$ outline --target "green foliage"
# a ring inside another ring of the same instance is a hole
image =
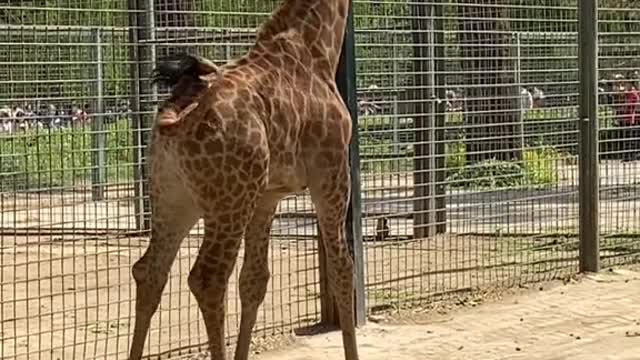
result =
[[[560,151],[550,147],[527,149],[523,150],[523,158],[522,162],[510,161],[487,160],[477,164],[465,164],[465,149],[464,144],[458,143],[456,147],[452,147],[453,151],[447,153],[447,161],[449,173],[447,178],[451,187],[478,188],[500,188],[520,186],[535,186],[552,184],[558,182],[557,165],[562,158]]]
[[[561,107],[549,107],[535,108],[524,112],[523,121],[530,123],[537,122],[556,122],[572,120],[576,120],[578,117],[578,106],[563,106]],[[613,116],[613,111],[610,106],[600,106],[599,111],[599,117],[601,121],[601,126],[609,126],[613,124],[611,119]],[[456,125],[463,124],[464,118],[462,112],[452,112],[447,114],[446,121],[448,125]]]
[[[358,1],[353,3],[354,9],[354,21],[356,29],[365,29],[398,28],[402,25],[408,25],[410,13],[410,7],[405,1],[370,2]]]
[[[557,166],[557,162],[561,157],[558,151],[550,147],[541,147],[543,148],[538,148],[526,150],[523,153],[523,159],[522,168],[524,172],[524,176],[528,180],[527,185],[538,185],[551,184],[558,181]]]
[[[360,139],[361,170],[365,173],[378,173],[403,172],[412,171],[414,167],[411,146],[406,144],[394,144],[391,140],[364,135]]]
[[[462,125],[464,121],[464,117],[462,112],[447,112],[445,116],[445,123],[450,126],[453,125]]]
[[[563,106],[565,107],[541,108],[535,108],[525,112],[524,119],[525,122],[557,122],[561,121],[574,120],[578,119],[578,106]],[[600,127],[610,127],[614,125],[613,120],[613,109],[609,106],[600,106],[598,110],[600,123]]]
[[[241,28],[249,30],[258,27],[279,4],[279,1],[259,1],[237,0],[233,1],[229,0],[209,0],[207,1],[194,1],[193,3],[195,12],[194,19],[196,26],[208,28],[216,28],[220,29],[225,28]]]
[[[600,7],[599,16],[599,22],[598,26],[600,34],[598,38],[600,45],[600,60],[599,64],[601,78],[612,79],[615,74],[620,73],[628,75],[632,71],[640,68],[640,57],[637,56],[637,45],[640,40],[640,15],[637,10],[640,5],[640,1],[636,0],[602,0],[598,2]]]
[[[555,168],[556,162],[561,156],[559,151],[550,146],[544,146],[544,132],[539,132],[542,139],[537,141],[540,146],[523,150],[523,163],[490,160],[479,164],[466,167],[466,153],[465,144],[461,141],[447,144],[447,168],[450,172],[449,179],[457,182],[458,186],[491,187],[526,185],[539,185],[555,183],[557,179]],[[561,107],[557,108],[538,108],[526,112],[523,121],[532,125],[533,130],[540,129],[534,125],[549,122],[558,122],[552,125],[557,126],[559,130],[546,130],[547,133],[560,133],[560,136],[565,136],[569,122],[577,120],[577,109],[573,107]],[[462,123],[462,114],[448,116],[449,125]],[[602,117],[607,111],[603,110]]]
[[[447,181],[451,187],[476,188],[494,188],[524,186],[536,186],[552,184],[558,182],[557,165],[564,159],[564,155],[558,150],[549,146],[537,146],[524,149],[522,161],[505,161],[489,160],[476,164],[467,164],[465,143],[463,138],[458,140],[448,141],[445,145],[445,166],[447,173]],[[391,118],[386,116],[363,116],[359,118],[360,138],[361,171],[366,174],[372,174],[410,172],[414,170],[413,134],[409,131],[405,131],[405,139],[400,138],[400,143],[395,143],[391,137],[393,127]],[[447,118],[452,122],[461,122],[461,117],[453,113]],[[531,117],[536,120],[540,113]]]
[[[6,19],[7,23],[26,26],[31,25],[55,25],[63,27],[76,26],[126,26],[128,19],[128,15],[126,11],[128,7],[128,0],[73,1],[49,0],[41,0],[39,1],[24,1],[12,6],[3,6],[0,10],[0,18]]]
[[[112,0],[68,2],[65,6],[58,0],[45,0],[38,2],[26,2],[22,5],[4,7],[0,9],[0,19],[5,19],[8,25],[25,26],[23,30],[7,31],[0,34],[0,41],[7,44],[0,53],[0,60],[8,64],[5,71],[0,71],[0,93],[8,99],[23,94],[27,96],[87,98],[87,94],[96,95],[95,81],[88,81],[97,77],[97,46],[92,45],[96,43],[97,29],[101,28],[103,79],[103,94],[108,95],[120,95],[126,92],[129,67],[128,62],[128,33],[126,29],[128,25],[127,0]]]
[[[41,97],[65,97],[86,96],[92,92],[90,79],[95,78],[95,50],[92,46],[91,32],[98,27],[103,28],[104,95],[109,96],[122,95],[128,91],[129,65],[128,50],[129,0],[77,1],[42,0],[38,1],[24,1],[17,5],[8,5],[0,9],[0,18],[5,24],[27,26],[24,31],[10,31],[0,35],[0,40],[9,44],[0,55],[0,61],[12,63],[5,72],[0,70],[0,94],[37,94]],[[575,92],[574,82],[577,75],[577,49],[575,36],[565,39],[563,34],[576,32],[577,0],[520,0],[505,5],[504,17],[510,22],[509,29],[531,33],[522,40],[522,82],[535,84],[546,83],[549,88],[555,83],[562,88],[545,89],[548,93]],[[411,26],[425,26],[415,21],[415,9],[419,8],[418,2],[402,1],[357,1],[353,3],[355,17],[357,53],[358,85],[364,87],[374,84],[381,88],[413,86],[415,47]],[[252,0],[208,0],[204,1],[171,2],[155,1],[156,8],[180,10],[187,23],[209,32],[242,29],[251,32],[283,1],[279,0],[258,1]],[[602,0],[601,5],[601,32],[609,34],[602,37],[602,42],[625,45],[603,48],[602,69],[634,68],[640,60],[632,54],[634,44],[638,43],[640,31],[637,11],[620,11],[620,8],[636,9],[638,0]],[[447,2],[443,5],[442,27],[446,29],[445,40],[447,83],[459,85],[463,71],[457,36],[460,21],[457,2]],[[214,46],[199,46],[197,51],[215,60],[225,59],[228,55],[237,56],[245,50],[249,41],[245,39],[213,40]],[[558,70],[547,72],[538,71],[545,68]]]
[[[452,187],[479,188],[500,188],[523,184],[524,174],[522,169],[517,163],[513,162],[493,160],[486,160],[480,163],[470,165],[456,171],[452,171],[447,179]]]
[[[91,46],[94,28],[103,28],[103,68],[105,97],[128,94],[130,65],[128,40],[129,13],[127,0],[81,1],[42,0],[1,7],[0,18],[5,24],[26,26],[25,30],[5,32],[0,39],[8,44],[0,55],[0,61],[11,64],[0,70],[0,94],[13,99],[19,94],[33,94],[41,99],[49,97],[75,99],[96,96],[93,80],[96,74],[95,47]],[[577,66],[575,35],[565,35],[576,31],[577,0],[519,0],[505,5],[505,19],[512,31],[533,32],[522,38],[522,83],[556,85],[560,88],[544,88],[545,92],[556,95],[574,92]],[[412,16],[417,2],[401,1],[355,1],[354,8],[356,29],[358,86],[364,88],[374,84],[381,88],[413,88],[415,84],[415,47],[411,26],[424,26]],[[90,176],[90,135],[80,129],[68,129],[48,135],[31,133],[14,139],[0,138],[0,180],[14,180],[31,187],[46,184],[66,184]],[[633,44],[639,43],[638,11],[621,11],[621,8],[636,9],[640,0],[603,0],[600,4],[602,43],[611,45],[601,47],[603,69],[635,68],[640,60],[633,52]],[[180,9],[193,12],[190,23],[208,31],[242,28],[250,31],[260,24],[281,1],[229,0],[181,2]],[[404,132],[403,144],[393,144],[388,118],[361,120],[361,139],[364,171],[410,171],[413,167],[411,132]],[[522,174],[522,184],[552,182],[547,159],[554,154],[526,149],[522,165],[496,163],[478,164],[482,169],[456,175],[465,179],[484,174],[516,179]],[[550,134],[535,140],[537,145],[557,144],[560,137],[569,137],[567,128],[576,124],[577,114],[575,107],[535,109],[524,114],[525,132]],[[445,82],[459,85],[464,73],[456,32],[460,22],[457,2],[446,2],[440,19],[445,30]],[[131,158],[129,129],[108,130],[109,176],[117,169],[129,171]],[[208,46],[201,51],[214,60],[243,51],[246,39],[229,39],[229,46]],[[446,145],[447,169],[465,169],[464,143],[452,142]],[[463,125],[464,120],[462,113],[448,113],[446,117],[447,126]],[[612,119],[610,108],[601,109],[601,127],[611,127]],[[545,123],[544,131],[536,131],[536,125]]]
[[[89,183],[91,178],[92,156],[95,152],[92,146],[92,133],[83,128],[66,128],[60,129],[39,131],[31,130],[23,134],[5,135],[0,136],[0,190],[4,191],[13,190],[36,189],[77,185],[81,183]],[[132,134],[127,120],[120,120],[107,126],[105,131],[106,139],[106,173],[108,182],[131,182],[133,161]]]
[[[465,144],[462,142],[452,142],[446,144],[445,148],[446,154],[446,167],[451,171],[458,171],[465,167],[466,163],[466,153]]]

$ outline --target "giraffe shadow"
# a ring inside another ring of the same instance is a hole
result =
[[[331,332],[340,330],[339,325],[334,324],[322,323],[319,323],[295,329],[294,334],[301,337],[318,335]]]

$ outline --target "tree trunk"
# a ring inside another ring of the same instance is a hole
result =
[[[195,17],[193,12],[194,8],[192,0],[156,0],[154,4],[157,40],[161,43],[171,43],[175,45],[157,45],[156,56],[159,60],[176,53],[187,52],[192,52],[192,47],[181,45],[186,41],[183,39],[191,37],[195,39],[196,32],[195,28],[196,24]]]
[[[519,86],[515,83],[514,64],[511,46],[511,35],[508,21],[503,14],[506,10],[500,7],[500,0],[459,0],[458,10],[461,20],[459,24],[459,41],[463,58],[462,62],[465,84],[465,113],[467,162],[474,163],[489,159],[504,160],[521,160],[522,138],[522,128],[519,105]]]

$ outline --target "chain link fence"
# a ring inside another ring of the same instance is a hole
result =
[[[472,291],[568,276],[578,272],[579,230],[578,2],[573,0],[470,1],[359,1],[354,1],[359,141],[361,208],[363,254],[366,307],[368,312],[445,300],[464,301]],[[0,208],[0,359],[126,359],[133,323],[135,286],[130,274],[131,265],[142,255],[148,240],[146,145],[156,104],[168,94],[148,81],[156,60],[171,53],[189,50],[220,63],[242,55],[253,42],[255,30],[280,1],[178,0],[23,0],[0,3]],[[600,246],[604,266],[638,262],[640,249],[640,121],[635,120],[640,64],[640,11],[635,1],[600,0],[599,5],[599,56]],[[255,331],[257,341],[311,325],[323,319],[324,278],[313,206],[306,191],[282,200],[274,221],[270,253],[271,282]],[[183,243],[150,331],[146,353],[169,358],[187,356],[205,349],[206,336],[197,305],[185,281],[197,252],[203,227],[199,223]],[[235,340],[240,308],[235,270],[228,290],[226,328],[229,344]]]

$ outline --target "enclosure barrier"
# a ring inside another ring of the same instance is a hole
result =
[[[464,304],[478,291],[572,276],[580,271],[637,263],[640,257],[640,121],[634,121],[633,87],[640,88],[640,10],[630,1],[594,0],[524,0],[517,2],[465,0],[354,0],[336,82],[354,121],[351,147],[352,195],[346,229],[356,265],[356,322],[363,325],[369,313],[448,300]],[[147,247],[150,228],[146,162],[150,128],[157,105],[168,93],[148,80],[157,60],[173,52],[188,51],[221,63],[244,54],[252,44],[256,27],[270,14],[279,1],[183,0],[25,0],[0,3],[0,359],[125,359],[133,327],[135,287],[130,268]],[[306,190],[281,201],[271,233],[269,289],[256,326],[256,342],[323,322],[335,322],[313,206]],[[182,245],[150,331],[145,354],[165,358],[192,357],[206,348],[206,333],[186,280],[202,236],[202,223],[197,224]],[[230,345],[236,340],[239,315],[236,269],[228,291],[226,329]],[[242,249],[236,268],[242,265]]]

